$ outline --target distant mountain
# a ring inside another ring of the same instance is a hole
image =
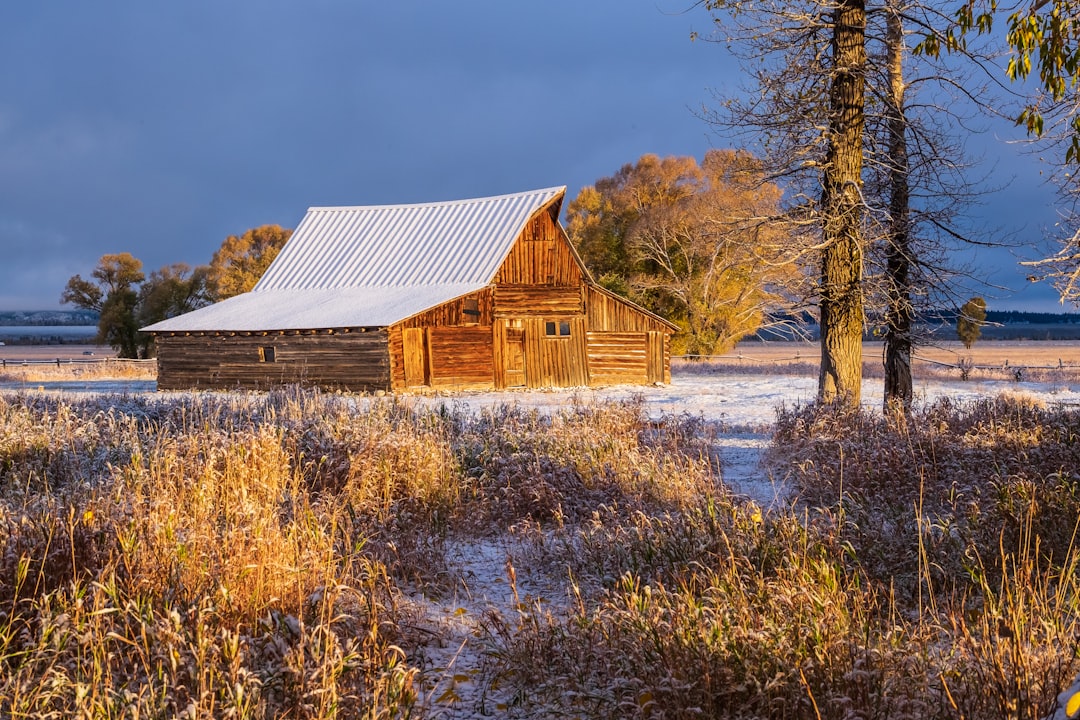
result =
[[[86,310],[45,310],[41,311],[0,311],[0,327],[7,326],[78,326],[97,325],[99,318],[99,314],[95,312]]]

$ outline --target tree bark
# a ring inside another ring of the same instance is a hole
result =
[[[863,273],[862,208],[861,185],[863,150],[866,51],[865,46],[866,13],[864,0],[842,0],[834,12],[832,44],[834,74],[831,80],[829,133],[822,194],[823,230],[820,289],[821,362],[819,380],[819,400],[826,403],[840,403],[855,407],[860,403],[862,370],[861,351],[864,321],[862,277]]]
[[[914,344],[911,276],[912,262],[909,221],[909,165],[906,135],[908,126],[904,108],[903,56],[905,51],[903,29],[898,0],[887,2],[887,42],[889,86],[887,95],[890,203],[890,224],[886,247],[887,301],[885,320],[884,402],[886,409],[893,405],[899,405],[905,412],[910,409],[913,393],[911,370],[911,357]]]

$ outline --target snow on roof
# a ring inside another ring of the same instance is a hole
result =
[[[441,303],[481,289],[485,284],[460,283],[410,287],[376,288],[291,289],[252,291],[143,328],[146,332],[209,332],[295,330],[316,328],[379,327],[391,325]]]
[[[142,328],[149,332],[289,330],[340,327],[376,327],[388,325],[489,285],[526,223],[536,212],[562,200],[566,186],[493,197],[409,205],[310,208],[294,233],[251,292]]]

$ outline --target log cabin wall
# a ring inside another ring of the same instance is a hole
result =
[[[386,329],[369,330],[301,331],[277,333],[158,334],[155,339],[158,349],[158,389],[260,389],[290,383],[357,391],[390,390],[390,362]]]
[[[667,324],[609,292],[589,285],[585,290],[587,326],[587,351],[590,379],[593,385],[617,384],[670,383],[670,362],[669,341],[671,329]]]

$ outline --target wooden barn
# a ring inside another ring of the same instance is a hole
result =
[[[311,208],[280,253],[251,292],[143,328],[156,337],[159,389],[216,388],[263,388],[288,382],[351,390],[462,389],[640,384],[670,381],[669,338],[676,326],[594,284],[558,221],[566,187],[487,198],[413,205]]]

